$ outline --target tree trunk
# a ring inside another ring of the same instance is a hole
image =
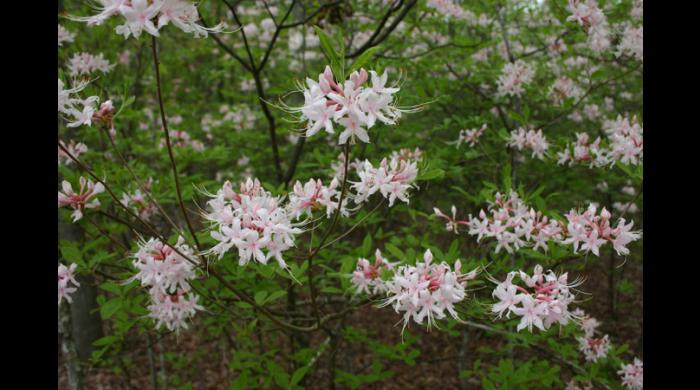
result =
[[[63,301],[59,308],[58,328],[61,341],[61,350],[63,354],[64,362],[66,367],[68,382],[68,390],[83,390],[82,371],[78,360],[76,348],[70,329],[71,325],[70,310],[66,301]]]
[[[98,311],[99,307],[96,300],[97,293],[93,276],[78,274],[75,279],[81,284],[71,296],[73,301],[70,305],[71,328],[66,328],[72,330],[72,339],[74,340],[78,358],[84,362],[88,360],[93,350],[92,343],[103,336],[101,318]],[[80,242],[84,241],[84,235],[82,230],[78,225],[66,222],[61,220],[59,215],[58,233],[59,239]],[[69,265],[64,261],[65,266]]]
[[[71,296],[73,301],[70,306],[73,337],[77,351],[77,355],[81,362],[87,361],[94,350],[92,343],[103,336],[102,324],[98,309],[99,309],[96,299],[97,293],[94,283],[94,278],[90,276],[77,275],[76,278],[80,285],[77,291]]]

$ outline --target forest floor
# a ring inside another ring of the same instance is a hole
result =
[[[409,347],[421,350],[414,366],[395,360],[382,359],[383,369],[393,371],[390,378],[360,388],[367,389],[411,389],[432,387],[443,388],[460,388],[459,371],[471,368],[478,350],[488,346],[498,351],[504,339],[488,336],[483,330],[471,329],[468,338],[452,337],[438,330],[427,331],[412,327],[410,331],[423,333],[416,343]],[[208,389],[226,389],[237,374],[228,368],[232,353],[228,341],[222,337],[208,339],[198,332],[188,331],[177,337],[172,333],[155,345],[152,356],[158,381],[164,373],[169,388]],[[586,268],[587,279],[582,289],[591,294],[579,306],[602,322],[599,330],[610,335],[611,342],[617,345],[628,343],[635,356],[642,358],[642,265],[628,263],[616,269],[616,304],[614,316],[610,309],[608,278],[610,263],[602,259]],[[127,362],[127,373],[117,373],[105,368],[86,368],[85,373],[85,389],[152,389],[151,356],[141,336],[124,348]],[[389,308],[378,309],[366,306],[346,317],[346,324],[361,324],[361,328],[387,343],[401,343],[401,324],[394,326],[401,318]],[[372,359],[377,357],[366,344],[341,341],[340,352],[335,358],[335,368],[357,375],[370,374]],[[317,360],[313,370],[305,377],[305,389],[331,389],[331,358],[327,349]],[[59,389],[67,388],[66,372],[62,359],[59,340]],[[500,354],[478,353],[483,364],[498,362]],[[477,377],[463,380],[469,389],[477,389],[481,387]],[[166,370],[162,370],[160,346],[167,346],[168,359],[164,359]],[[517,350],[515,358],[526,358],[538,352]],[[314,346],[325,341],[325,334],[319,334],[309,341]],[[568,378],[570,371],[563,366],[561,372]],[[621,279],[627,280],[625,288],[620,291]],[[180,385],[189,382],[193,385],[187,388]],[[547,356],[539,355],[541,359],[549,360]],[[337,384],[335,388],[347,388]],[[196,323],[191,327],[196,330]]]

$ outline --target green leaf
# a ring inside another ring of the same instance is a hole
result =
[[[115,294],[121,294],[121,288],[116,284],[112,282],[106,282],[102,284],[99,287],[107,291],[111,292]]]
[[[362,246],[361,249],[361,255],[364,256],[369,256],[372,246],[372,239],[371,234],[368,233],[363,240]]]
[[[106,302],[100,308],[100,312],[103,319],[108,319],[112,317],[122,306],[123,302],[121,299],[113,299]]]
[[[340,47],[321,29],[316,26],[313,26],[319,38],[321,49],[331,65],[332,70],[337,81],[345,80],[342,62],[344,57],[344,53],[339,53],[334,49],[336,46]]]
[[[288,294],[287,293],[287,292],[283,290],[279,290],[274,292],[269,295],[266,301],[268,303],[274,302],[276,300]]]
[[[619,355],[625,352],[629,349],[629,345],[627,344],[623,344],[623,345],[617,348],[615,352]]]
[[[240,302],[236,302],[236,305],[241,308],[245,309],[249,309],[254,307],[250,304],[246,302],[238,301]]]
[[[343,292],[343,290],[339,289],[336,287],[330,286],[326,286],[328,287],[323,287],[320,291],[324,293],[338,294],[342,294]]]
[[[621,170],[631,178],[637,182],[641,181],[642,179],[642,175],[640,174],[640,170],[637,170],[637,172],[634,172],[632,167],[628,165],[617,162],[619,163],[615,164]]]
[[[502,175],[503,186],[506,192],[510,192],[512,188],[512,167],[509,161],[503,168]]]
[[[84,266],[85,264],[83,260],[81,251],[74,242],[70,241],[61,241],[60,251],[64,259],[72,263],[76,263],[81,266]]]
[[[113,117],[114,118],[116,118],[123,110],[131,105],[132,105],[135,100],[135,96],[129,96],[122,104],[118,111],[117,112]]]
[[[604,77],[605,75],[605,70],[601,69],[599,69],[592,73],[590,77],[591,77],[591,80],[596,80]]]
[[[103,346],[110,345],[116,342],[118,339],[117,337],[113,335],[108,335],[110,336],[103,337],[94,341],[92,346]]]
[[[353,71],[361,69],[367,62],[380,48],[376,46],[368,49],[362,53],[352,65],[349,70],[349,73],[352,73]]]
[[[279,366],[275,362],[268,361],[268,368],[271,373],[274,380],[276,384],[283,388],[287,388],[290,379],[288,373],[286,372]]]
[[[417,178],[417,180],[422,181],[433,180],[443,178],[445,175],[445,171],[442,169],[436,168],[438,169],[430,169],[426,171],[423,172],[419,172],[419,174]]]
[[[491,382],[485,377],[482,380],[482,385],[484,390],[497,390]]]
[[[255,292],[254,299],[257,305],[262,305],[265,303],[265,299],[267,296],[268,295],[267,291],[263,291],[265,290],[261,291]]]
[[[314,29],[319,39],[321,48],[323,52],[326,56],[329,61],[337,57],[337,54],[334,49],[330,37],[320,28],[314,25]]]
[[[500,137],[502,141],[503,140],[506,141],[510,139],[510,133],[504,128],[500,128],[498,132],[499,139]]]
[[[449,260],[455,259],[457,257],[459,250],[459,240],[455,239],[456,240],[453,240],[448,250],[448,254],[447,256]]]
[[[309,368],[307,365],[296,370],[293,374],[290,381],[290,387],[295,385],[301,381],[306,374],[308,372]]]
[[[405,257],[403,251],[396,246],[392,244],[387,242],[384,246],[395,259],[400,261],[404,259]]]

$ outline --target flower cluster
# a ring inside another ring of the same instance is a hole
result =
[[[459,148],[463,143],[467,143],[471,147],[475,146],[479,141],[479,139],[483,134],[487,128],[487,124],[483,124],[479,129],[474,128],[472,129],[464,129],[460,130],[459,138],[457,140],[457,147]]]
[[[91,96],[85,99],[75,96],[79,92],[87,86],[87,82],[83,82],[70,89],[65,89],[63,81],[58,78],[58,112],[64,114],[71,122],[67,123],[67,127],[78,127],[82,125],[91,125],[93,116],[96,110],[96,105],[99,100],[98,96]]]
[[[446,226],[446,230],[454,232],[456,234],[460,233],[458,232],[459,225],[464,225],[469,226],[471,222],[463,220],[458,220],[456,215],[457,211],[456,206],[452,205],[451,209],[452,215],[450,216],[444,213],[436,207],[433,209],[435,214],[439,217],[443,218],[447,221]]]
[[[74,140],[71,140],[67,145],[60,139],[59,142],[73,157],[77,158],[83,153],[87,152],[88,149],[86,145],[80,142],[76,144]],[[66,152],[65,152],[58,146],[58,164],[71,165],[73,161]]]
[[[131,52],[127,49],[125,50],[124,50],[118,54],[118,62],[123,65],[129,65],[131,56]]]
[[[205,216],[215,224],[215,230],[211,230],[211,237],[220,242],[208,252],[216,255],[220,258],[234,246],[238,249],[239,265],[244,266],[252,259],[265,265],[271,257],[275,258],[281,268],[286,268],[286,264],[282,256],[283,252],[294,246],[294,237],[302,231],[292,224],[293,213],[287,208],[281,206],[279,198],[273,197],[271,193],[264,190],[258,180],[249,179],[240,184],[239,192],[234,191],[232,183],[226,181],[222,187],[208,204],[213,211]]]
[[[589,45],[593,51],[600,52],[610,48],[609,32],[607,19],[597,4],[596,0],[588,0],[586,3],[579,0],[569,0],[568,8],[571,14],[566,21],[573,21],[581,25],[587,31],[589,39]]]
[[[588,209],[583,213],[579,213],[576,209],[572,209],[566,216],[567,220],[566,231],[567,238],[561,243],[573,245],[574,252],[580,249],[586,252],[592,252],[594,255],[599,256],[599,248],[607,242],[611,243],[618,255],[625,255],[629,254],[629,250],[626,246],[630,243],[637,240],[641,237],[641,233],[636,231],[631,230],[634,224],[631,220],[628,224],[624,218],[619,219],[615,228],[611,227],[610,220],[611,216],[610,212],[603,208],[598,216],[595,205],[590,205]]]
[[[600,167],[613,164],[618,161],[627,164],[637,165],[641,163],[643,158],[643,129],[634,116],[631,122],[627,117],[618,116],[616,120],[604,120],[603,129],[607,136],[607,146],[601,146],[601,138],[597,137],[592,144],[587,133],[576,133],[577,141],[566,145],[565,149],[557,153],[559,164],[589,163],[590,167]]]
[[[333,178],[343,181],[345,170],[345,164],[346,158],[345,154],[341,152],[335,161],[331,163],[331,167],[333,174]],[[356,170],[362,166],[363,162],[358,159],[354,159],[356,160],[348,162],[348,171],[352,170]]]
[[[74,293],[77,289],[74,287],[79,287],[80,285],[75,278],[75,270],[78,264],[72,263],[69,268],[62,264],[59,264],[58,269],[58,304],[60,305],[64,297],[69,303],[73,303],[70,294]],[[69,286],[68,282],[71,282],[73,286]]]
[[[389,271],[393,270],[396,263],[391,263],[382,256],[381,252],[378,248],[375,253],[375,261],[373,265],[369,260],[359,257],[356,269],[353,273],[351,281],[357,288],[357,292],[358,294],[363,292],[375,295],[387,292],[387,284],[381,277],[382,271]]]
[[[595,318],[585,314],[582,310],[578,309],[575,313],[580,319],[580,328],[584,331],[584,335],[577,338],[579,345],[579,350],[583,353],[586,360],[588,361],[595,362],[599,359],[606,357],[611,347],[608,334],[601,337],[595,337],[595,333],[596,329],[600,324]]]
[[[412,317],[415,322],[421,325],[426,318],[428,327],[435,325],[435,320],[445,318],[445,309],[454,319],[460,319],[453,305],[465,299],[465,289],[468,280],[476,278],[476,269],[466,274],[461,274],[461,262],[456,260],[453,272],[450,265],[445,262],[438,264],[432,263],[433,256],[430,250],[426,250],[423,257],[423,262],[418,261],[415,266],[411,265],[403,265],[398,267],[392,279],[386,282],[386,289],[389,296],[381,306],[391,305],[397,313],[403,312],[404,329]]]
[[[294,31],[289,34],[289,41],[288,39],[289,50],[292,52],[296,52],[304,48],[318,47],[320,43],[319,37],[315,34],[313,30],[309,30],[304,34],[298,31]]]
[[[507,198],[498,193],[495,196],[495,200],[488,208],[490,215],[481,210],[477,219],[470,214],[468,223],[470,235],[477,235],[477,243],[484,237],[495,238],[498,242],[494,252],[499,253],[501,249],[505,249],[508,253],[512,253],[529,244],[534,244],[533,250],[540,248],[547,252],[549,240],[559,240],[562,236],[562,227],[556,220],[550,220],[540,212],[528,207],[515,191],[511,191]]]
[[[625,164],[637,165],[641,163],[643,158],[643,129],[637,120],[636,115],[631,121],[626,117],[619,116],[614,120],[604,122],[603,129],[607,134],[610,140],[609,151],[609,158],[611,162],[619,161]]]
[[[192,139],[190,135],[186,131],[170,130],[169,132],[169,136],[171,144],[174,147],[184,148],[189,147],[196,151],[203,151],[205,147],[203,143],[200,141]],[[159,146],[161,148],[165,147],[167,142],[165,138],[161,138]]]
[[[271,18],[263,18],[259,23],[251,22],[243,26],[243,30],[247,38],[247,39],[254,40],[261,44],[266,44],[271,41],[274,35],[276,28],[275,21]],[[237,45],[241,45],[240,41]]]
[[[330,134],[334,134],[334,123],[344,128],[339,137],[339,144],[344,144],[351,138],[358,137],[362,142],[369,143],[370,141],[367,131],[379,121],[386,124],[395,124],[396,119],[400,118],[401,112],[394,104],[393,94],[399,91],[399,88],[390,88],[385,86],[388,77],[387,72],[380,76],[372,70],[369,74],[363,69],[352,73],[348,79],[341,84],[336,83],[331,68],[327,66],[317,82],[309,78],[305,79],[309,88],[302,88],[305,101],[303,107],[294,110],[302,112],[302,120],[309,120],[306,129],[306,137],[311,136],[323,129]],[[372,86],[363,86],[371,74]]]
[[[523,85],[530,82],[534,76],[534,71],[531,65],[522,60],[518,60],[513,63],[507,63],[504,67],[502,72],[497,81],[499,96],[520,96],[523,92]]]
[[[58,25],[58,46],[61,47],[63,43],[67,42],[70,43],[74,41],[75,35],[75,34],[66,29],[61,25]]]
[[[633,363],[629,364],[623,364],[621,370],[618,371],[618,373],[622,378],[622,382],[625,387],[629,390],[643,390],[643,362],[637,358],[635,358]]]
[[[115,30],[117,34],[123,35],[125,39],[132,35],[138,39],[144,30],[154,36],[159,36],[159,29],[171,23],[184,32],[191,33],[196,37],[207,37],[209,33],[221,32],[224,27],[223,23],[211,28],[206,28],[196,23],[199,19],[199,13],[194,3],[184,0],[101,0],[102,6],[97,14],[87,17],[69,16],[70,19],[87,23],[89,25],[100,25],[111,17],[121,15],[124,19],[124,24],[117,26]]]
[[[187,320],[193,316],[197,310],[204,310],[201,306],[197,304],[198,296],[189,292],[190,287],[189,282],[195,275],[192,262],[194,257],[193,252],[184,242],[184,238],[180,236],[174,247],[155,238],[139,242],[139,248],[134,257],[133,265],[139,272],[128,280],[139,280],[142,286],[150,287],[149,292],[151,299],[151,303],[148,307],[150,317],[157,321],[156,325],[157,329],[164,325],[171,331],[177,331],[188,328]]]
[[[609,162],[607,150],[601,147],[601,138],[597,137],[593,143],[590,142],[588,133],[576,133],[577,141],[573,144],[567,144],[565,148],[560,152],[557,153],[558,159],[557,164],[562,165],[567,163],[571,166],[575,163],[589,163],[591,168],[595,166],[599,167],[607,165]]]
[[[357,173],[360,179],[358,182],[352,182],[352,187],[355,191],[354,202],[358,204],[365,202],[373,193],[380,192],[383,197],[389,199],[389,206],[390,208],[397,199],[409,204],[408,190],[415,186],[415,182],[418,172],[417,164],[420,160],[420,156],[414,157],[417,159],[408,159],[398,154],[394,154],[388,161],[385,157],[376,168],[367,160],[357,165]]]
[[[636,0],[633,2],[633,6],[630,12],[630,15],[632,18],[640,20],[643,16],[643,0]]]
[[[509,141],[507,143],[509,147],[514,147],[521,151],[526,148],[532,150],[532,157],[535,158],[544,159],[544,153],[548,150],[549,145],[541,129],[537,131],[533,129],[526,129],[521,127],[516,131],[511,132]]]
[[[240,81],[240,90],[244,92],[251,92],[256,91],[256,83],[254,79],[244,79]],[[264,88],[268,88],[268,84],[267,80],[263,80],[262,83]]]
[[[114,129],[113,118],[115,114],[116,110],[111,100],[107,100],[101,104],[99,110],[93,113],[92,122],[97,125],[102,126],[107,129],[109,129],[109,133],[112,138],[116,135],[116,130]]]
[[[581,382],[579,386],[579,383],[575,380],[573,379],[568,382],[566,387],[565,390],[593,390],[593,386],[591,382],[589,381]]]
[[[69,74],[74,77],[84,75],[88,75],[94,72],[98,71],[104,74],[108,73],[116,65],[108,63],[110,62],[104,58],[103,54],[94,55],[84,52],[75,54],[74,54],[69,61],[68,68],[69,66]]]
[[[643,27],[634,27],[629,25],[624,28],[622,38],[618,46],[616,54],[618,57],[624,54],[631,56],[642,62],[643,60]]]
[[[564,41],[561,37],[553,36],[547,37],[547,45],[548,43],[547,49],[551,56],[555,56],[563,53],[567,51],[567,46]]]
[[[144,195],[139,188],[132,193],[124,193],[122,197],[121,203],[130,208],[136,213],[137,213],[142,220],[147,221],[156,213],[157,209],[156,205],[152,200],[148,201],[145,199]],[[146,190],[149,190],[150,184],[150,180],[146,185]]]
[[[93,209],[100,206],[100,201],[96,198],[91,201],[89,200],[104,191],[104,186],[100,183],[95,184],[91,181],[81,176],[79,180],[80,188],[78,193],[74,192],[72,186],[69,182],[64,180],[62,183],[62,188],[63,192],[58,192],[58,208],[69,206],[74,209],[72,214],[73,222],[76,222],[82,218],[85,209]]]
[[[590,120],[591,121],[597,121],[601,115],[600,107],[596,104],[586,104],[583,108],[583,113],[586,119]]]
[[[178,241],[174,247],[155,238],[139,242],[139,248],[134,257],[133,265],[139,272],[129,280],[139,280],[142,286],[148,286],[155,290],[170,294],[179,289],[189,289],[189,280],[195,277],[193,266],[190,261],[194,258],[192,250],[184,243],[184,237],[178,237]]]
[[[223,105],[219,108],[219,112],[223,115],[222,121],[232,123],[237,132],[238,131],[254,128],[256,118],[255,113],[246,105],[238,105],[231,108],[227,105]]]
[[[304,70],[304,63],[322,58],[321,52],[317,49],[320,44],[320,40],[313,30],[308,29],[305,34],[300,31],[293,31],[289,33],[288,47],[290,53],[294,53],[294,57],[290,59],[288,69],[294,72],[298,72]]]
[[[187,321],[196,314],[197,310],[205,310],[202,306],[198,304],[198,296],[183,289],[179,289],[171,294],[156,291],[151,295],[152,302],[148,307],[150,317],[156,320],[156,327],[159,328],[164,324],[169,331],[179,331],[181,329],[188,329]]]
[[[298,181],[294,184],[293,192],[289,194],[289,209],[293,218],[299,218],[303,213],[311,217],[314,209],[321,208],[325,208],[328,219],[337,210],[340,196],[339,183],[338,179],[334,178],[328,186],[324,186],[320,179],[316,180],[311,179],[304,185]],[[344,202],[342,209],[342,215],[348,215],[346,208],[346,203]]]
[[[471,11],[463,9],[452,0],[428,0],[426,4],[428,8],[432,8],[447,18],[452,17],[456,19],[466,20],[472,22],[476,20],[475,15]]]
[[[607,334],[602,337],[598,338],[591,336],[578,337],[579,345],[579,350],[584,354],[586,361],[595,362],[602,358],[606,357],[611,347],[608,334]]]
[[[522,318],[516,329],[519,331],[525,328],[532,332],[533,325],[543,331],[550,328],[552,324],[557,323],[565,326],[573,316],[568,307],[573,302],[575,298],[571,290],[581,284],[579,280],[569,283],[567,273],[557,276],[551,269],[544,275],[542,266],[536,265],[532,277],[522,271],[509,273],[503,282],[494,281],[497,285],[492,295],[500,301],[492,306],[492,312],[497,313],[499,318],[505,313],[507,319],[512,312]],[[513,283],[513,279],[517,276],[527,288]]]
[[[595,333],[597,328],[600,326],[600,322],[595,318],[591,316],[586,314],[582,309],[578,308],[572,312],[579,320],[578,324],[580,328],[584,331],[584,335],[588,337],[592,337]]]
[[[412,150],[408,148],[403,148],[398,151],[392,151],[390,155],[390,159],[394,160],[412,162],[410,161],[414,161],[419,162],[422,158],[423,153],[419,147]]]
[[[579,87],[570,78],[564,77],[559,77],[552,86],[550,90],[550,95],[555,104],[560,105],[568,98],[572,97],[579,98],[583,93]]]
[[[634,214],[638,212],[639,210],[636,204],[631,202],[626,203],[618,202],[614,202],[612,206],[612,208],[616,211],[620,213],[627,213]]]

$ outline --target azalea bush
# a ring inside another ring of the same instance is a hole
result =
[[[287,0],[275,1],[103,0],[96,2],[60,1],[58,91],[59,325],[62,380],[72,388],[98,386],[197,388],[309,388],[420,387],[506,389],[641,389],[643,385],[642,315],[643,147],[643,16],[641,0],[464,1],[452,0]],[[90,341],[90,357],[78,358],[75,344],[78,310],[70,310],[90,288],[98,288],[93,300],[102,336]]]

